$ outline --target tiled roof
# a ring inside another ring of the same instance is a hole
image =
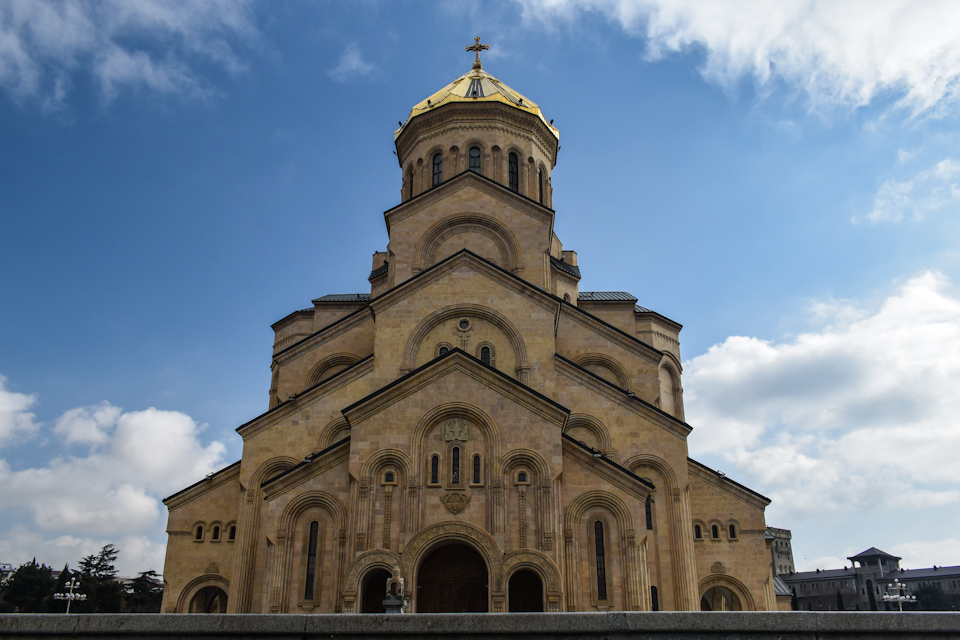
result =
[[[321,302],[368,302],[370,299],[370,293],[356,293],[354,294],[329,294],[313,300],[314,303]]]
[[[387,261],[384,261],[383,265],[371,271],[368,280],[372,280],[378,277],[387,273],[389,265]]]
[[[635,305],[635,312],[642,313],[647,313],[654,312],[651,310],[646,308],[639,305]]]
[[[559,260],[551,256],[550,259],[552,265],[562,271],[579,279],[581,276],[579,267],[565,262],[566,261]]]
[[[628,301],[637,302],[637,298],[626,292],[614,292],[580,292],[578,298],[581,301]]]

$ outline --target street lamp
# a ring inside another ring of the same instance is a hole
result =
[[[85,601],[87,597],[85,594],[80,594],[74,593],[74,590],[78,588],[80,584],[76,577],[72,577],[70,581],[64,584],[64,587],[68,589],[69,593],[55,593],[53,596],[54,599],[67,601],[66,613],[69,614],[70,610],[70,606],[73,601]]]
[[[916,596],[906,594],[907,589],[907,585],[895,579],[893,583],[888,583],[887,588],[887,593],[883,595],[884,602],[897,602],[899,607],[899,611],[902,612],[902,606],[904,602],[916,602]]]

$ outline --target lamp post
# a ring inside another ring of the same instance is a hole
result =
[[[902,606],[904,602],[916,602],[916,596],[906,594],[907,589],[907,585],[896,579],[892,583],[888,583],[887,588],[887,593],[883,595],[884,602],[898,602],[899,612],[902,612]]]
[[[71,580],[64,584],[64,587],[70,592],[66,593],[55,593],[52,598],[59,600],[66,600],[67,604],[66,613],[69,614],[70,610],[70,606],[73,601],[85,601],[87,597],[85,594],[80,594],[74,593],[74,590],[78,588],[80,584],[76,577],[72,577]]]

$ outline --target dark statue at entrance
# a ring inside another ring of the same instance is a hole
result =
[[[416,609],[418,613],[488,612],[488,575],[485,562],[478,552],[464,545],[455,544],[441,547],[432,552],[422,563],[417,584]]]

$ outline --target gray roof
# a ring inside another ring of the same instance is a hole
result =
[[[888,575],[902,579],[900,580],[909,579],[913,580],[920,579],[928,579],[960,576],[960,566],[941,566],[935,567],[916,569],[903,569],[897,572]]]
[[[787,583],[814,580],[818,580],[837,579],[854,576],[854,570],[851,568],[834,569],[814,571],[798,572],[790,574],[781,574],[781,578]]]
[[[792,596],[793,594],[792,590],[787,585],[779,575],[774,575],[774,587],[776,596]]]
[[[579,267],[566,262],[562,260],[558,260],[552,256],[550,258],[552,265],[561,271],[571,275],[579,279],[581,276]]]
[[[906,580],[913,580],[943,578],[952,578],[960,576],[960,566],[951,566],[945,567],[941,566],[936,568],[904,569],[887,572],[883,578]],[[814,580],[836,579],[855,576],[855,571],[851,568],[798,572],[790,574],[781,574],[782,579],[787,583]]]
[[[626,292],[580,292],[578,298],[581,301],[628,301],[636,303],[637,302],[637,298]]]
[[[321,302],[368,302],[370,299],[370,293],[355,293],[353,294],[329,294],[313,300],[314,303]]]
[[[384,261],[383,265],[371,271],[368,280],[372,280],[378,277],[387,273],[389,265],[387,261]]]
[[[897,556],[894,556],[875,547],[872,547],[868,549],[848,558],[849,560],[859,559],[863,559],[877,557],[900,560],[901,558]]]

